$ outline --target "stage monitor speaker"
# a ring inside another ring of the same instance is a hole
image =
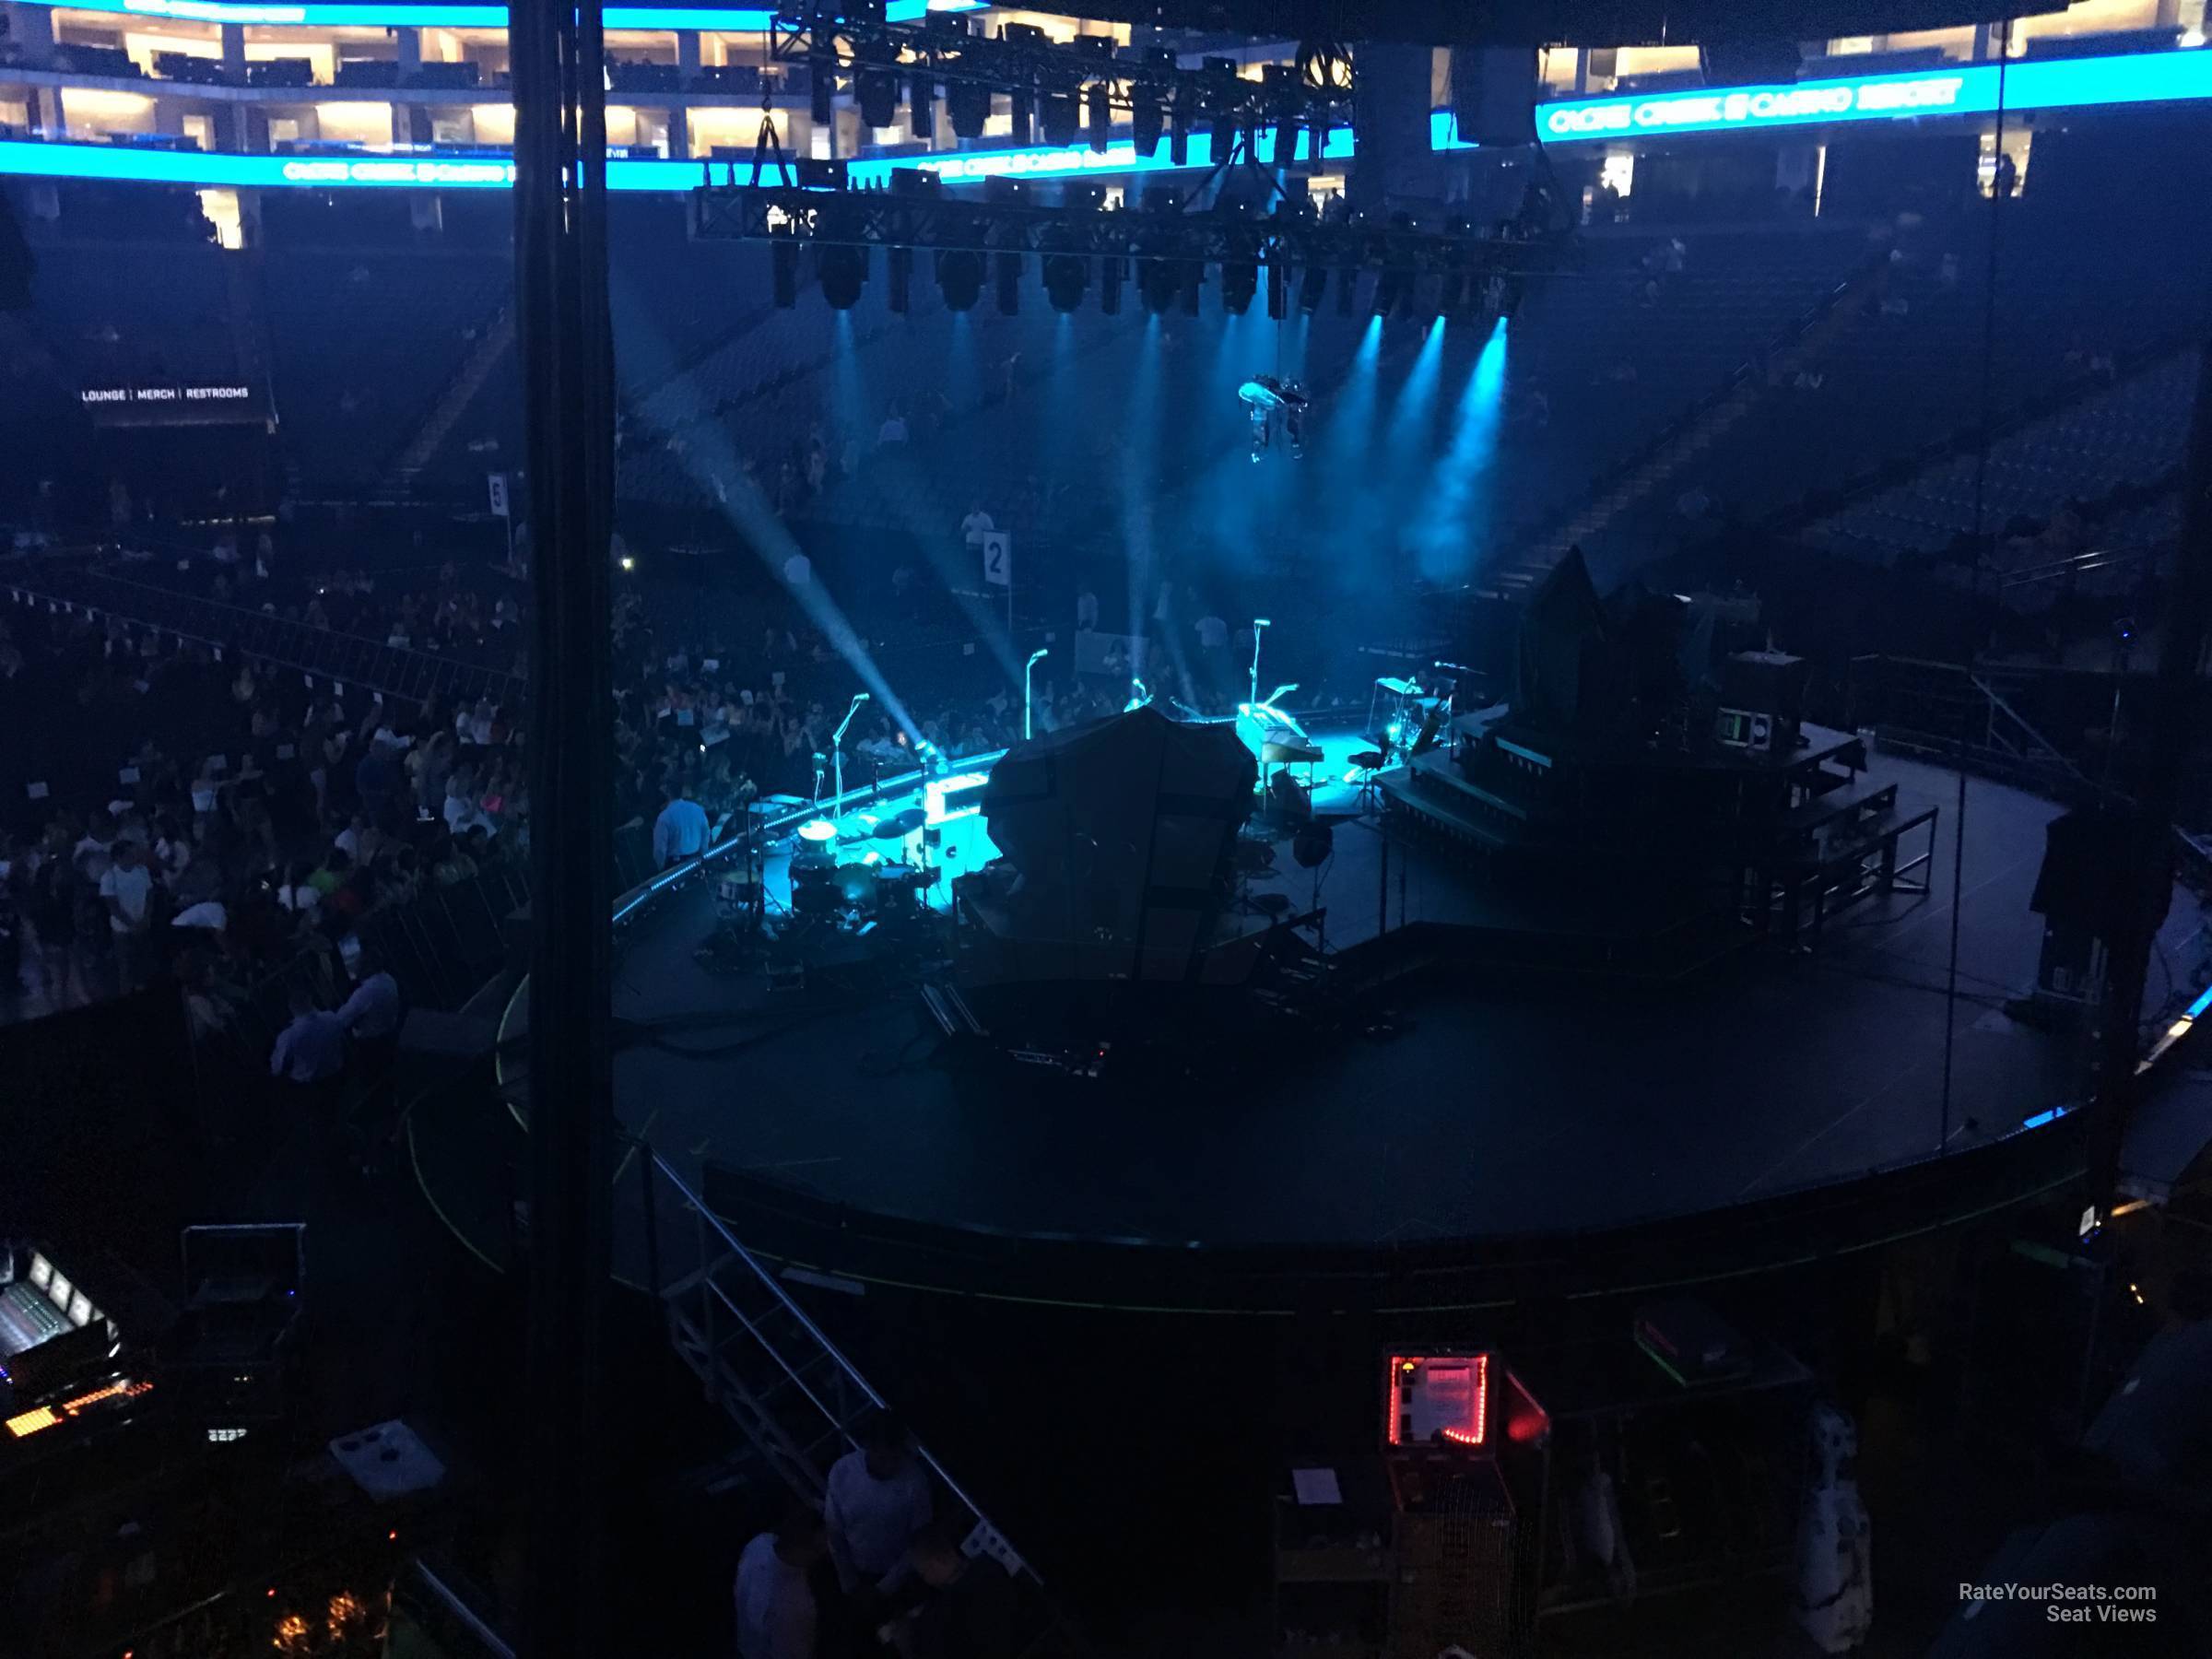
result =
[[[36,263],[21,229],[13,202],[5,192],[0,192],[0,312],[29,311],[32,303],[30,286]]]
[[[1700,65],[1708,87],[1728,87],[1794,82],[1803,60],[1796,41],[1789,38],[1712,41],[1700,46]]]
[[[1535,142],[1534,111],[1538,87],[1537,57],[1534,47],[1481,48],[1453,47],[1451,61],[1451,101],[1459,138],[1486,146],[1517,146]]]

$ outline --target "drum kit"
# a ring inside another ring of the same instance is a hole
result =
[[[912,807],[880,818],[863,818],[853,830],[841,834],[836,822],[816,819],[798,830],[789,865],[792,916],[802,923],[821,923],[869,931],[876,925],[918,918],[924,911],[923,895],[937,879],[937,870],[926,862],[908,862],[906,853],[926,825],[925,810]],[[885,843],[900,847],[899,858],[886,861]],[[865,847],[858,856],[841,857],[841,853]]]
[[[1453,697],[1449,681],[1440,680],[1434,688],[1426,688],[1413,677],[1382,677],[1375,679],[1364,734],[1371,748],[1354,757],[1354,775],[1347,781],[1364,783],[1367,775],[1391,769],[1434,747],[1440,731],[1452,716]]]

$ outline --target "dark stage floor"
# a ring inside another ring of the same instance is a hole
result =
[[[1954,775],[1916,763],[1877,757],[1873,772],[1942,807],[1931,895],[1870,901],[1830,926],[1816,955],[1747,949],[1695,981],[1669,987],[1432,983],[1405,994],[1410,1017],[1390,1041],[1315,1038],[1308,1051],[1259,1057],[1225,1085],[1141,1092],[935,1068],[911,994],[846,1008],[767,1008],[754,982],[712,977],[692,958],[715,924],[712,892],[695,884],[632,934],[618,969],[617,1016],[662,1027],[660,1041],[625,1047],[616,1071],[619,1113],[688,1174],[708,1159],[815,1195],[889,1216],[1007,1232],[1218,1244],[1358,1244],[1604,1227],[1773,1195],[1934,1153],[1940,1139]],[[1974,1145],[2080,1091],[2077,1046],[2014,1025],[1996,1006],[2031,982],[2041,924],[2027,907],[2053,805],[1978,779],[1969,784],[1950,1146]],[[1391,921],[1474,922],[1513,904],[1445,853],[1394,847]],[[1330,945],[1371,934],[1377,923],[1378,832],[1347,824],[1322,892],[1334,908]],[[2161,955],[2172,974],[2194,974],[2198,911],[2179,894]],[[1293,869],[1283,883],[1302,907],[1315,878]]]

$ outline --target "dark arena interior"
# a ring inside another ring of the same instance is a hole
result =
[[[1067,13],[924,0],[763,8],[185,0],[0,0],[0,1659],[2079,1659],[2212,1653],[2212,1094],[2194,1027],[2212,1013],[2211,67],[2202,0],[2099,0],[1994,20],[1952,0],[1448,6],[1430,0],[1077,0]]]

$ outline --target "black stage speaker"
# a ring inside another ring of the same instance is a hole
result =
[[[0,312],[21,312],[29,310],[32,302],[30,288],[35,262],[18,218],[14,204],[5,191],[0,191]]]
[[[1699,47],[1705,83],[1710,87],[1741,86],[1794,82],[1803,59],[1794,39],[1753,39],[1708,42]]]
[[[1535,47],[1475,48],[1455,46],[1452,51],[1450,93],[1458,137],[1486,146],[1513,146],[1532,143],[1535,137],[1533,112],[1537,92],[1537,56]]]

